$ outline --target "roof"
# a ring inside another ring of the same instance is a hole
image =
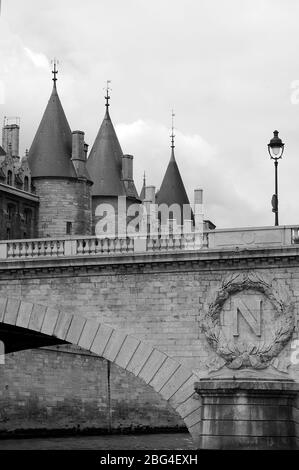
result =
[[[143,185],[140,193],[140,197],[139,195],[141,201],[143,201],[145,198],[145,194],[146,184],[145,173],[143,179]]]
[[[175,203],[180,205],[181,207],[185,204],[190,205],[188,197],[182,180],[178,166],[175,159],[174,153],[174,149],[172,147],[171,157],[165,174],[159,191],[157,194],[157,204],[165,203],[169,206]]]
[[[1,144],[0,147],[0,156],[5,156],[6,154],[5,150],[1,147]]]
[[[106,113],[88,158],[87,163],[87,169],[92,178],[94,184],[92,188],[92,196],[125,196],[126,192],[124,184],[122,180],[122,157],[123,153],[110,117],[109,112],[107,107]]]
[[[57,92],[56,86],[54,81],[54,87],[47,106],[28,154],[28,160],[32,175],[32,177],[77,177],[76,172],[71,160],[72,150],[72,137],[71,130],[66,117]]]

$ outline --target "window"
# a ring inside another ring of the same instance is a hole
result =
[[[10,228],[7,228],[7,233],[6,238],[9,239],[10,239],[10,235],[11,231],[10,233]]]
[[[25,223],[26,225],[30,225],[32,220],[32,211],[30,209],[26,209],[25,212]]]
[[[12,185],[12,171],[10,170],[8,170],[7,175],[7,183],[8,185]]]
[[[10,204],[9,204],[7,208],[8,219],[11,220],[12,220],[15,214],[15,206]]]
[[[27,191],[28,193],[29,189],[29,180],[28,176],[25,176],[24,181],[24,191]]]
[[[72,222],[67,222],[66,225],[66,233],[67,235],[71,235],[72,233]]]

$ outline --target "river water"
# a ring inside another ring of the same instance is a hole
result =
[[[126,450],[190,450],[194,449],[191,436],[187,433],[172,433],[150,434],[146,434],[86,436],[29,438],[7,439],[0,439],[0,450]]]

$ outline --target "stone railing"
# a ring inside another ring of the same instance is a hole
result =
[[[31,239],[0,241],[0,259],[29,259],[43,257],[65,257],[99,255],[112,255],[140,253],[147,253],[151,254],[165,251],[226,249],[252,247],[285,246],[299,243],[299,226],[282,226],[280,227],[264,227],[223,229],[203,232],[203,234],[195,233],[165,236],[161,235],[151,236],[98,238],[94,236],[36,239]]]

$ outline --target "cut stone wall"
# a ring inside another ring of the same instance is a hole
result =
[[[63,237],[67,235],[66,230],[67,222],[72,222],[72,229],[70,235],[87,235],[91,234],[91,202],[90,185],[84,180],[69,179],[69,180],[52,178],[54,179],[35,179],[34,183],[37,195],[40,199],[38,227],[38,238],[57,237]]]
[[[184,423],[177,413],[149,386],[129,373],[99,357],[73,347],[62,346],[58,347],[43,348],[7,354],[5,366],[1,365],[0,398],[0,435],[22,433],[49,432],[53,430],[68,432],[98,432],[121,431],[180,429],[185,427]]]

